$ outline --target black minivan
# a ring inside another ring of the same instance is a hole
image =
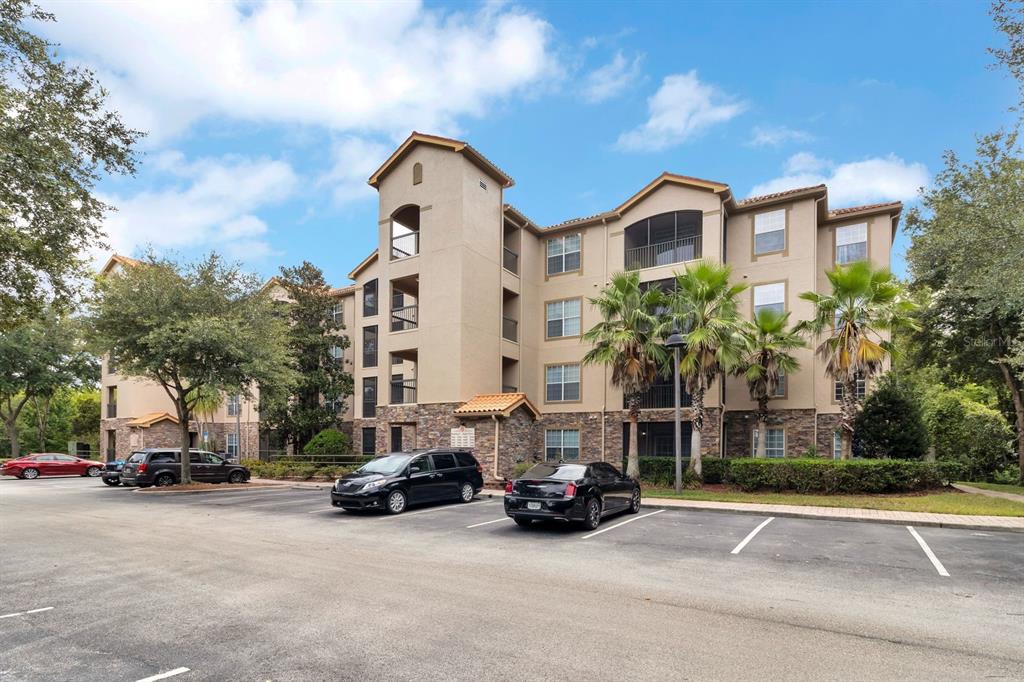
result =
[[[120,476],[121,485],[143,487],[172,485],[178,483],[181,477],[180,449],[158,448],[149,448],[133,452],[123,466]],[[220,483],[242,483],[249,480],[250,472],[246,467],[231,463],[214,453],[193,449],[190,453],[190,470],[192,481],[197,482]]]
[[[400,514],[411,504],[448,500],[457,500],[467,504],[483,488],[482,467],[469,451],[446,449],[434,449],[405,453],[394,453],[375,458],[358,469],[337,480],[331,492],[332,505],[349,510],[382,509],[391,514]]]

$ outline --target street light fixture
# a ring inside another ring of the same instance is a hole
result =
[[[680,356],[679,358],[680,349],[685,346],[685,339],[676,327],[665,341],[665,346],[673,350],[674,373],[674,445],[675,467],[675,493],[681,493],[682,489],[681,419]]]

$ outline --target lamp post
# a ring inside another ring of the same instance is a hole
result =
[[[680,374],[680,350],[685,344],[685,338],[675,328],[665,343],[666,347],[671,348],[673,353],[674,397],[674,446],[675,468],[675,493],[681,493],[682,489],[681,421],[681,397]]]

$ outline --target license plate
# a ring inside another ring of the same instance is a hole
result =
[[[528,502],[527,505],[527,509],[530,510],[540,510],[541,508],[541,503],[539,502]]]

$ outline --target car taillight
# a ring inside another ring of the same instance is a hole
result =
[[[565,493],[565,497],[574,497],[576,493],[577,487],[574,483],[570,483],[566,486]]]
[[[513,482],[509,480],[510,481],[506,481],[505,492],[506,493],[512,493],[513,491]]]
[[[137,473],[144,473],[147,469],[147,465],[146,463],[143,463],[139,464],[137,469]]]

